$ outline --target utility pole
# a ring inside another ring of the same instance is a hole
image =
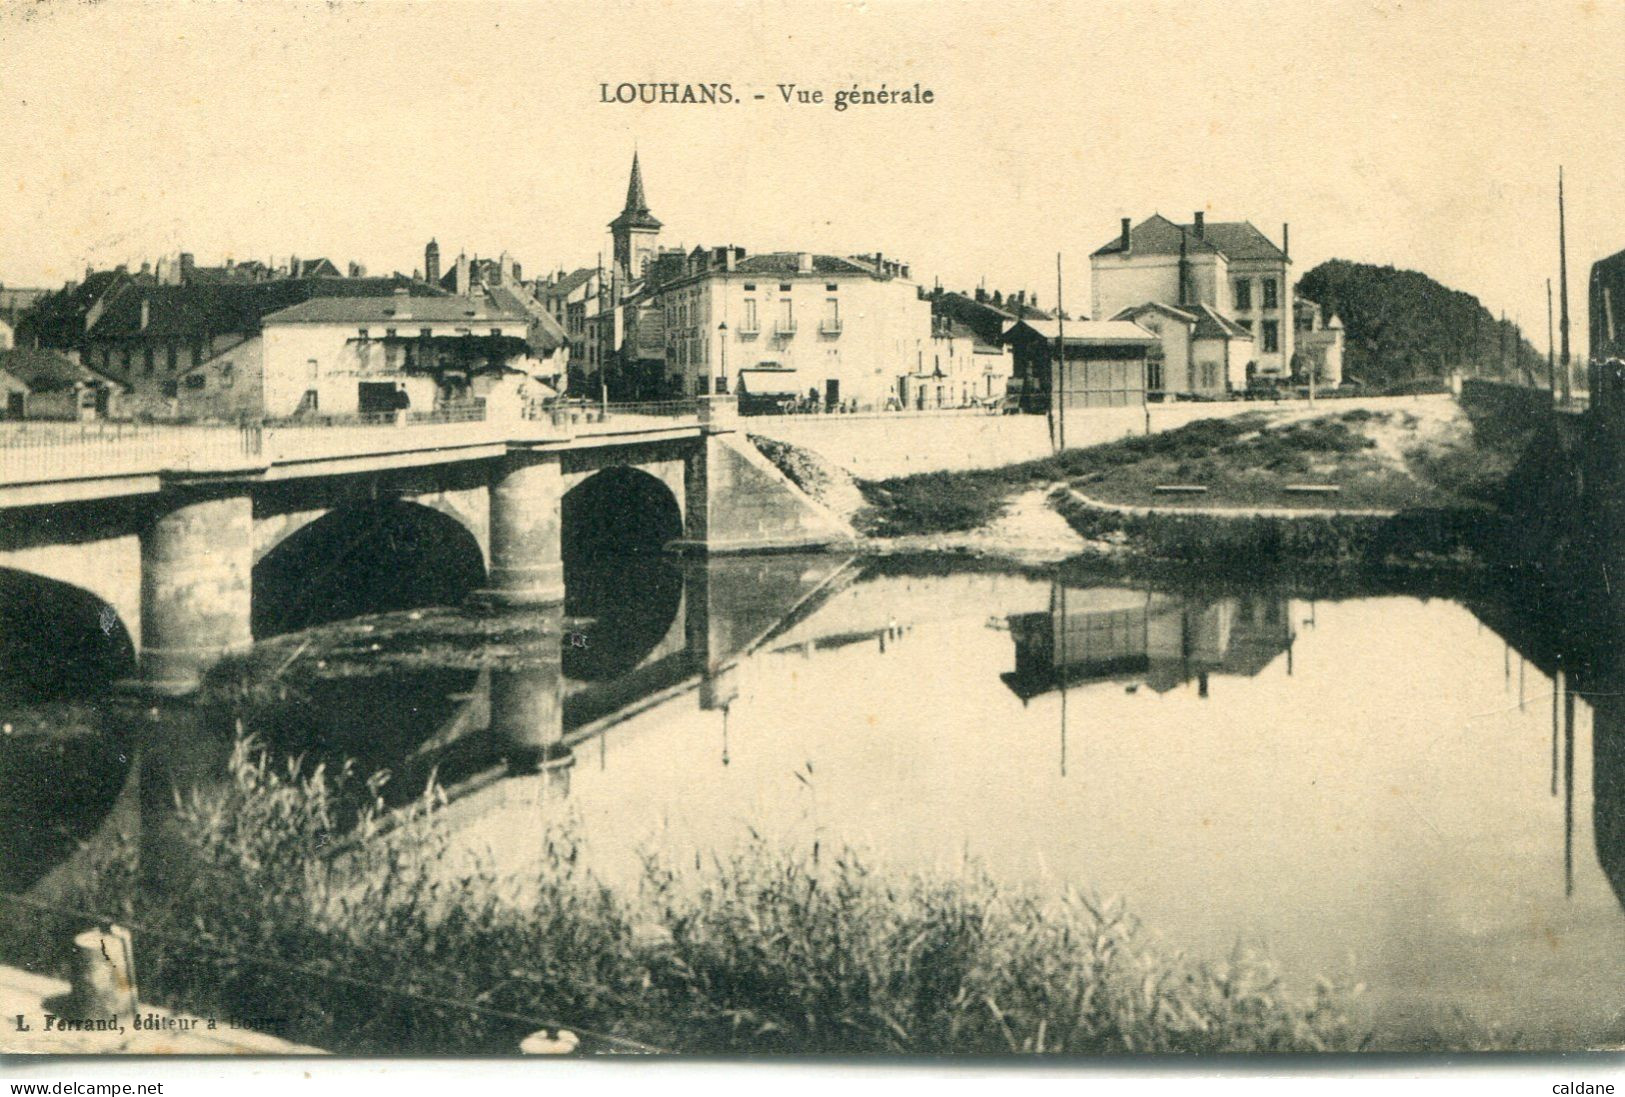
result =
[[[1558,181],[1559,242],[1560,248],[1560,317],[1559,330],[1561,342],[1561,363],[1563,371],[1563,397],[1566,404],[1571,397],[1572,387],[1570,340],[1570,321],[1566,253],[1566,224],[1563,171],[1560,164]]]
[[[1555,402],[1557,395],[1557,389],[1553,311],[1553,296],[1551,279],[1547,278],[1546,285],[1548,304],[1548,381],[1549,389]]]
[[[1507,322],[1504,309],[1499,320],[1497,332],[1498,336],[1498,371],[1499,379],[1503,382],[1507,381],[1506,340]]]
[[[1057,341],[1057,365],[1052,381],[1052,405],[1056,408],[1057,422],[1058,453],[1064,453],[1066,447],[1065,434],[1065,397],[1066,367],[1064,353],[1064,309],[1062,305],[1062,256],[1058,250],[1056,268],[1057,272],[1056,311],[1058,328]]]

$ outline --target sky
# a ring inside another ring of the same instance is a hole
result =
[[[895,255],[922,281],[1056,296],[1056,253],[1062,254],[1067,308],[1089,312],[1088,253],[1115,236],[1120,216],[1251,220],[1275,239],[1288,221],[1296,272],[1333,257],[1415,268],[1520,320],[1537,346],[1545,346],[1546,278],[1557,279],[1556,173],[1566,169],[1573,333],[1582,348],[1589,263],[1625,247],[1625,223],[1613,216],[1625,181],[1625,134],[1616,105],[1625,67],[1625,5],[1616,0],[1157,3],[651,0],[637,3],[170,3],[0,0],[0,284],[56,285],[85,271],[188,249],[200,262],[324,256],[378,273],[421,268],[423,243],[435,236],[444,255],[511,253],[533,273],[594,263],[623,200],[631,154],[638,151],[663,243]],[[740,102],[723,105],[603,104],[600,84],[729,82]],[[936,101],[834,110],[828,99],[839,88],[912,87],[917,81]],[[824,90],[823,105],[783,105],[777,84]]]

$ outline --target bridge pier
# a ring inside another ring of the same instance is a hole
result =
[[[196,690],[204,675],[222,656],[252,647],[251,616],[253,552],[252,498],[246,493],[195,493],[188,491],[173,498],[140,535],[142,648],[141,671],[143,685],[154,692],[177,696]]]
[[[479,596],[493,602],[506,605],[533,605],[563,602],[562,523],[563,478],[558,453],[512,451],[498,463],[490,484],[490,567],[488,587]]]

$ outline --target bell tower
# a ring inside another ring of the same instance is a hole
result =
[[[656,252],[657,240],[662,223],[650,213],[644,189],[638,157],[635,151],[627,192],[625,207],[618,217],[608,225],[612,233],[614,264],[630,279],[639,279],[644,275]]]

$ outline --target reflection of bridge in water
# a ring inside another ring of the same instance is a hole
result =
[[[809,612],[850,573],[846,557],[790,555],[687,559],[659,556],[608,561],[620,582],[608,584],[600,572],[566,570],[567,598],[562,605],[506,611],[477,621],[523,632],[524,643],[494,642],[476,658],[488,664],[401,669],[381,663],[368,671],[300,683],[306,700],[255,729],[277,756],[305,754],[312,763],[355,757],[361,774],[387,768],[392,774],[387,790],[397,802],[413,798],[433,775],[453,800],[472,799],[508,778],[542,772],[552,788],[564,793],[577,746],[637,713],[689,693],[703,710],[724,710],[737,694],[737,666],[781,628]],[[225,777],[232,733],[230,715],[191,700],[134,705],[106,702],[103,728],[118,726],[127,762],[110,767],[104,745],[94,769],[101,792],[82,805],[77,835],[8,851],[5,886],[48,902],[126,839],[137,840],[144,875],[159,885],[187,879],[174,827],[176,794],[217,785]],[[329,626],[338,630],[386,628],[390,617],[373,624]],[[46,788],[67,776],[33,775]],[[358,634],[400,641],[381,630]]]

